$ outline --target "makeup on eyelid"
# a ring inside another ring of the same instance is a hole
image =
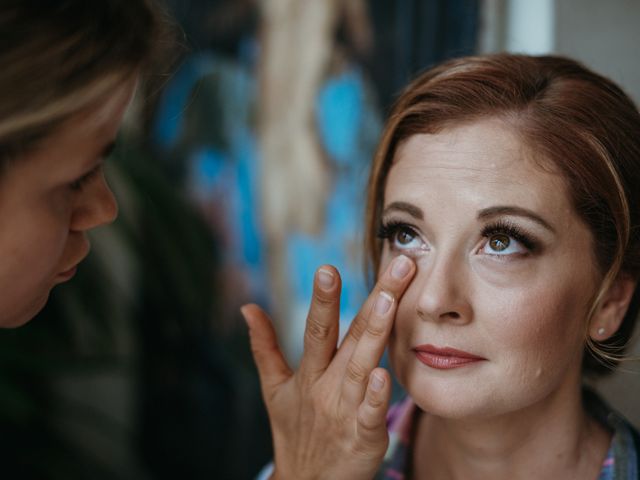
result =
[[[69,186],[72,190],[80,190],[88,183],[97,175],[102,171],[103,164],[101,163],[95,167],[85,174],[76,180],[70,183]]]
[[[523,256],[533,253],[537,253],[541,248],[540,242],[518,224],[508,219],[500,219],[483,227],[480,232],[481,236],[487,239],[482,248],[489,246],[489,251],[485,251],[486,254],[500,256]],[[405,222],[391,219],[383,221],[378,229],[377,237],[389,243],[390,250],[406,251],[430,251],[427,242],[423,241],[417,228]],[[513,247],[514,244],[523,246],[524,251],[505,253],[509,247]],[[409,245],[418,238],[423,245],[411,246]]]
[[[563,178],[542,168],[528,157],[519,137],[501,122],[488,119],[433,133],[412,135],[398,147],[385,183],[380,216],[380,270],[384,269],[400,253],[414,258],[417,267],[415,276],[399,301],[389,345],[389,359],[397,379],[421,410],[442,418],[475,419],[508,414],[548,400],[549,392],[579,384],[580,356],[583,352],[585,318],[597,284],[593,262],[585,261],[584,253],[591,248],[591,232],[574,211]],[[495,163],[495,169],[486,169],[486,158]]]

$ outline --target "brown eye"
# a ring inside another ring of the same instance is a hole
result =
[[[429,251],[428,246],[422,238],[419,232],[412,227],[406,224],[398,222],[390,222],[380,226],[377,234],[378,238],[383,239],[392,250]]]
[[[511,240],[509,236],[502,234],[495,234],[489,238],[489,245],[492,250],[498,252],[504,251],[509,247]]]
[[[415,235],[411,230],[407,229],[402,229],[397,232],[396,237],[396,241],[401,245],[407,245],[411,243],[415,238]]]

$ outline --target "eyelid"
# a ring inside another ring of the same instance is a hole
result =
[[[424,239],[418,228],[406,222],[397,220],[383,220],[381,222],[377,233],[377,237],[387,242],[391,250],[400,251],[407,254],[422,252],[430,250],[428,244]],[[395,243],[395,235],[402,230],[410,231],[415,238],[416,241],[420,242],[420,246],[400,246]]]
[[[83,186],[102,170],[103,162],[101,162],[93,168],[82,176],[69,184],[69,186],[73,191],[81,190]]]
[[[387,239],[398,230],[402,228],[410,230],[419,236],[419,230],[414,226],[404,221],[392,219],[388,220],[382,219],[377,230],[377,234],[378,238]]]
[[[528,252],[534,253],[539,251],[542,246],[539,240],[527,230],[516,223],[507,219],[501,219],[497,221],[489,224],[483,228],[481,233],[484,238],[488,239],[492,236],[500,234],[505,235],[521,244]],[[496,256],[507,256],[495,253]]]

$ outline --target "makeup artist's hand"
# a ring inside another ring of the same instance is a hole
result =
[[[374,289],[352,323],[344,340],[338,349],[339,326],[340,278],[335,268],[323,265],[316,273],[312,300],[306,324],[303,356],[298,370],[292,372],[281,353],[273,326],[267,315],[257,305],[246,305],[241,309],[249,327],[252,351],[259,373],[263,396],[269,415],[274,445],[274,478],[281,480],[330,479],[371,479],[381,463],[388,444],[386,417],[391,391],[391,381],[387,371],[377,367],[388,340],[398,303],[415,272],[415,264],[405,256],[396,257],[379,279]]]

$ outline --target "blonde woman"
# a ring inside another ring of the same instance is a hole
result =
[[[5,0],[0,6],[0,29],[3,47],[0,51],[0,292],[0,327],[17,327],[30,320],[45,304],[52,288],[71,279],[78,265],[91,250],[86,232],[115,219],[118,205],[104,178],[103,165],[112,148],[125,111],[160,38],[163,23],[155,7],[147,0],[102,0],[95,2],[72,0],[45,2],[33,0]]]
[[[637,480],[640,443],[637,430],[581,385],[586,376],[607,373],[617,364],[632,333],[638,312],[636,289],[640,266],[640,119],[637,109],[618,86],[570,59],[505,55],[456,59],[427,71],[408,86],[393,109],[374,162],[369,185],[369,212],[366,229],[368,252],[379,281],[340,347],[336,343],[340,281],[337,271],[328,265],[319,269],[305,336],[305,353],[298,371],[292,372],[284,361],[268,318],[256,305],[243,307],[272,428],[275,455],[273,479],[570,479]],[[387,343],[394,372],[409,396],[388,412],[391,383],[388,372],[376,366]]]

